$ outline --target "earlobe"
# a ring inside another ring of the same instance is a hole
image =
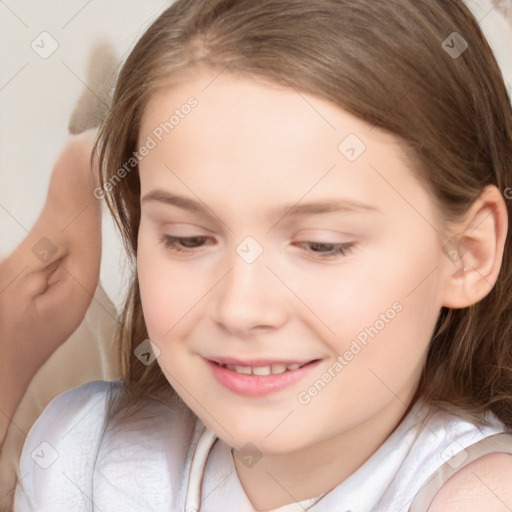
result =
[[[498,188],[493,185],[488,185],[483,191],[468,211],[463,220],[455,226],[453,230],[456,234],[450,239],[451,255],[447,260],[447,285],[443,306],[454,309],[467,307],[480,301],[490,292],[497,280],[501,266],[508,226],[507,208],[503,197]]]

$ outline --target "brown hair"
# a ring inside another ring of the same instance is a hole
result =
[[[512,186],[512,113],[504,82],[497,64],[475,18],[460,0],[262,0],[178,0],[151,25],[128,57],[119,74],[110,111],[100,131],[95,149],[103,187],[134,154],[143,111],[153,92],[182,77],[187,69],[201,65],[270,81],[326,99],[363,120],[399,137],[414,166],[414,171],[430,191],[444,219],[453,220],[465,213],[487,184],[493,184],[503,191]],[[509,231],[501,271],[496,285],[484,299],[469,308],[456,310],[443,309],[438,320],[417,394],[429,403],[475,418],[490,409],[507,425],[512,427],[512,257]],[[156,363],[146,367],[134,355],[134,349],[148,336],[143,317],[137,279],[134,274],[121,320],[120,338],[125,401],[120,400],[117,410],[154,398],[160,400],[169,395],[169,383]],[[137,165],[106,194],[107,203],[121,231],[129,254],[135,259],[140,215],[140,186]],[[458,57],[449,54],[441,44],[455,31],[468,42],[468,48]],[[512,201],[506,203],[510,219]]]

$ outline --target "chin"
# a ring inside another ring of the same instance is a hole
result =
[[[226,426],[227,432],[214,423],[207,425],[220,439],[234,449],[242,451],[253,449],[262,454],[267,455],[276,455],[290,453],[303,447],[305,437],[301,435],[295,430],[292,431],[290,427],[286,428],[279,427],[275,430],[275,423],[273,428],[263,427],[256,420],[248,424],[240,423],[236,425],[230,424]]]

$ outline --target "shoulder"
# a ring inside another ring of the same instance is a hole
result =
[[[482,457],[469,464],[449,478],[436,495],[427,512],[479,512],[483,510],[487,512],[506,512],[512,510],[512,455],[501,453],[494,453]]]
[[[120,381],[109,382],[100,380],[90,382],[75,388],[64,391],[51,400],[31,428],[27,437],[26,444],[34,443],[38,435],[48,435],[55,439],[61,440],[67,437],[68,432],[63,432],[67,426],[72,426],[79,431],[83,431],[95,424],[101,423],[104,419],[108,397],[111,390],[120,384]],[[74,422],[80,418],[80,423]]]
[[[56,396],[46,407],[28,432],[23,449],[21,461],[22,469],[32,473],[37,467],[50,466],[52,459],[58,460],[59,454],[59,448],[79,447],[81,442],[85,440],[92,441],[95,435],[99,434],[105,420],[109,391],[119,383],[116,382],[94,381],[66,391]],[[41,445],[47,448],[46,452]]]
[[[53,398],[46,407],[31,428],[25,441],[24,450],[37,444],[44,440],[48,441],[53,440],[56,444],[60,444],[78,435],[86,433],[103,424],[106,412],[106,408],[110,390],[119,385],[119,381],[112,382],[102,381],[94,381],[66,391]]]
[[[123,421],[106,421],[111,392],[124,390],[122,381],[110,382],[97,381],[62,393],[51,402],[29,432],[20,461],[20,479],[15,495],[15,512],[32,511],[36,502],[39,510],[86,512],[94,509],[111,510],[113,503],[118,511],[135,512],[140,510],[157,511],[179,508],[173,500],[179,500],[183,476],[187,466],[195,429],[193,418],[182,409],[163,402],[149,401],[133,413],[123,416]]]
[[[382,506],[382,510],[409,510],[416,512],[470,512],[474,510],[494,512],[488,504],[480,506],[466,489],[470,487],[471,491],[479,489],[474,483],[468,483],[469,475],[476,479],[473,473],[481,477],[480,490],[486,489],[485,484],[490,477],[493,486],[499,489],[503,487],[505,494],[511,486],[510,459],[512,452],[512,432],[496,417],[490,413],[479,419],[463,417],[443,409],[418,402],[418,407],[415,411],[413,423],[406,436],[393,442],[393,447],[406,453],[398,459],[399,468],[394,473],[392,483],[379,502]],[[495,467],[497,459],[510,471]],[[482,465],[487,467],[482,474]],[[503,509],[509,512],[512,508],[508,508]]]
[[[16,510],[31,510],[29,503],[45,503],[56,491],[62,494],[62,503],[76,503],[75,498],[84,499],[80,496],[75,496],[79,487],[83,489],[89,480],[93,465],[94,457],[101,439],[106,414],[109,391],[117,384],[103,381],[94,381],[79,387],[65,391],[54,398],[33,425],[27,435],[20,460],[20,469],[15,498]]]

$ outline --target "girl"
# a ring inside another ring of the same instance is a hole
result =
[[[24,448],[14,510],[231,511],[500,511],[512,508],[512,345],[512,257],[508,220],[511,210],[512,115],[504,80],[474,17],[460,1],[366,0],[178,0],[146,31],[121,70],[108,117],[102,127],[95,150],[103,184],[94,193],[109,204],[137,266],[122,320],[123,382],[94,382],[58,396],[32,428]]]

